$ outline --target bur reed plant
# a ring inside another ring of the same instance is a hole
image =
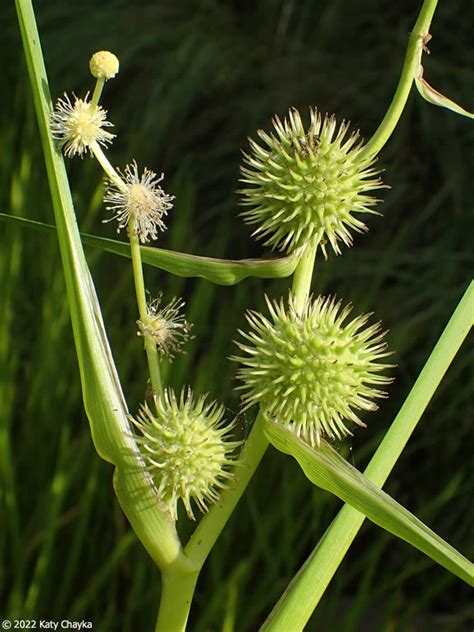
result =
[[[472,584],[472,565],[412,515],[380,490],[441,378],[472,325],[473,291],[470,286],[419,378],[364,475],[356,471],[327,442],[346,435],[367,421],[365,413],[375,408],[375,399],[384,397],[390,366],[380,327],[364,315],[351,316],[350,308],[334,296],[312,297],[310,287],[317,252],[321,267],[332,249],[338,255],[353,242],[352,231],[366,231],[366,215],[378,209],[373,192],[383,186],[374,161],[399,120],[413,81],[426,98],[460,112],[460,108],[432,89],[423,79],[421,60],[436,2],[425,2],[412,33],[400,82],[389,110],[374,136],[365,144],[342,123],[311,108],[309,125],[295,109],[283,120],[275,118],[272,131],[260,132],[246,153],[242,170],[243,216],[268,245],[285,250],[285,257],[271,260],[226,262],[141,246],[159,235],[180,205],[166,191],[161,176],[132,160],[121,172],[112,167],[104,149],[113,140],[112,129],[99,102],[103,86],[118,70],[118,59],[104,52],[92,58],[91,71],[97,81],[92,97],[63,97],[54,111],[45,87],[47,83],[31,6],[26,1],[17,4],[45,151],[83,387],[84,401],[98,454],[115,466],[114,484],[120,503],[136,533],[162,572],[162,595],[156,630],[184,630],[195,585],[205,560],[246,487],[269,443],[296,458],[310,481],[343,499],[347,503],[267,620],[262,629],[302,630],[362,523],[364,516],[416,547],[463,580]],[[244,408],[261,407],[244,445],[232,437],[233,421],[223,423],[224,407],[186,389],[176,394],[162,381],[161,356],[175,353],[191,332],[178,298],[163,307],[156,298],[147,299],[142,270],[142,261],[184,276],[201,276],[212,282],[235,284],[249,276],[274,277],[294,275],[290,296],[267,300],[268,313],[248,313],[249,328],[238,337],[238,376],[242,384]],[[129,247],[96,239],[96,244],[131,258],[138,306],[138,343],[143,339],[149,368],[151,393],[139,412],[130,415],[120,387],[76,226],[60,149],[68,156],[93,154],[108,177],[104,206],[129,238]],[[185,547],[176,532],[177,507],[181,500],[189,517],[195,519],[198,509],[206,512]]]

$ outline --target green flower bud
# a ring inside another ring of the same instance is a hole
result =
[[[336,254],[340,254],[341,241],[347,246],[353,245],[351,231],[362,232],[368,230],[366,226],[355,214],[376,212],[371,209],[378,200],[368,195],[367,191],[383,187],[372,166],[375,158],[362,156],[362,144],[356,131],[346,138],[349,126],[344,120],[338,130],[335,117],[325,115],[324,120],[316,109],[310,108],[310,127],[305,131],[299,112],[295,109],[290,109],[288,118],[282,121],[277,117],[273,118],[274,133],[258,132],[262,145],[250,140],[251,153],[244,155],[244,165],[241,169],[242,177],[241,181],[250,186],[239,191],[243,196],[242,205],[250,207],[241,214],[248,223],[258,225],[253,235],[263,240],[266,245],[288,251],[310,243],[314,245],[320,244],[325,256],[327,241]]]
[[[166,390],[161,398],[155,398],[156,415],[151,411],[146,403],[142,406],[137,420],[132,420],[141,433],[137,440],[142,452],[148,470],[156,486],[158,494],[168,508],[173,519],[177,520],[177,501],[181,499],[190,518],[195,519],[191,503],[193,499],[201,512],[207,512],[208,504],[218,502],[219,490],[226,487],[226,481],[234,476],[227,469],[235,462],[230,455],[240,443],[227,440],[227,436],[234,424],[223,424],[224,407],[214,403],[206,403],[206,397],[200,397],[196,402],[189,388],[186,393],[183,389],[179,401],[172,390]]]
[[[364,328],[370,315],[359,316],[344,324],[352,308],[348,306],[341,310],[341,303],[332,298],[318,297],[315,301],[309,300],[302,313],[298,315],[292,297],[286,306],[282,300],[278,303],[267,300],[271,320],[256,312],[249,312],[246,317],[251,327],[250,333],[240,332],[247,342],[236,344],[247,355],[233,358],[244,365],[238,372],[238,378],[245,383],[239,388],[244,390],[243,399],[244,409],[258,402],[264,414],[272,420],[292,430],[299,436],[303,436],[312,446],[319,444],[321,436],[340,438],[351,433],[344,423],[348,420],[364,427],[356,411],[378,409],[372,399],[386,396],[385,392],[373,387],[389,383],[391,379],[378,374],[389,365],[377,362],[388,354],[379,323]]]
[[[90,71],[93,76],[98,79],[108,80],[116,76],[119,70],[119,60],[114,54],[108,51],[97,51],[91,58],[89,64]]]

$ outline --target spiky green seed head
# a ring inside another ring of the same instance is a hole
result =
[[[202,512],[206,512],[209,504],[217,502],[220,490],[226,487],[226,482],[233,477],[229,469],[236,460],[231,456],[240,442],[231,441],[227,438],[234,424],[223,423],[224,407],[214,402],[207,403],[205,395],[195,400],[190,389],[182,391],[179,400],[170,388],[164,391],[162,397],[155,398],[156,411],[152,412],[146,403],[142,406],[138,416],[133,422],[141,433],[137,439],[148,470],[153,480],[160,498],[166,505],[173,519],[177,520],[177,502],[181,499],[190,518],[195,519],[192,504],[192,500]]]
[[[243,196],[241,204],[250,208],[241,213],[247,223],[258,225],[253,234],[267,245],[288,252],[307,244],[320,245],[325,256],[328,242],[335,253],[340,254],[341,243],[351,247],[353,239],[351,231],[362,232],[369,230],[358,216],[365,213],[376,213],[372,208],[379,201],[366,193],[383,186],[372,166],[375,158],[362,155],[363,144],[357,131],[348,135],[349,125],[344,120],[338,129],[334,115],[322,117],[317,109],[310,108],[310,126],[305,130],[299,111],[293,108],[282,122],[276,115],[273,120],[274,131],[269,134],[262,130],[257,131],[261,144],[249,139],[251,151],[244,155],[241,181],[248,186],[239,191]]]
[[[318,297],[315,301],[309,300],[300,314],[291,296],[288,303],[267,300],[270,318],[252,310],[247,315],[250,332],[239,331],[246,341],[237,343],[244,355],[232,358],[242,364],[237,376],[242,382],[244,409],[258,403],[268,418],[290,429],[314,446],[320,442],[320,437],[339,438],[352,433],[345,424],[350,421],[361,426],[365,425],[358,415],[358,411],[372,411],[378,409],[372,399],[387,396],[379,387],[392,381],[379,373],[390,365],[379,363],[380,359],[388,355],[379,323],[366,327],[370,314],[358,316],[346,322],[352,306],[343,307],[333,298]]]

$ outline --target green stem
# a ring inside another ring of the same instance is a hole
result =
[[[236,468],[234,484],[231,488],[222,493],[219,503],[213,506],[200,522],[185,548],[185,553],[194,563],[202,565],[235,508],[259,464],[268,446],[268,441],[263,433],[261,415],[259,414],[242,451],[241,464]],[[300,312],[304,307],[309,296],[317,247],[307,247],[300,259],[294,274],[292,288],[296,307]]]
[[[127,192],[127,186],[112,165],[96,140],[91,145],[91,150],[97,160],[107,176],[122,192]]]
[[[186,545],[184,552],[192,567],[200,570],[189,573],[163,571],[163,589],[155,632],[184,632],[198,574],[228,520],[244,492],[257,468],[268,446],[268,441],[263,433],[261,413],[259,413],[242,450],[240,461],[235,471],[235,479],[231,487],[222,493],[218,503],[212,506],[208,513],[201,520]],[[316,248],[309,248],[302,256],[296,269],[293,284],[293,289],[296,304],[302,309],[309,295],[316,252]]]
[[[192,535],[185,549],[185,553],[194,563],[202,566],[246,488],[258,466],[268,446],[268,442],[263,431],[261,416],[259,413],[242,450],[240,462],[235,471],[235,479],[229,488],[222,493],[218,503],[212,506],[209,512],[204,516]]]
[[[172,566],[162,571],[162,591],[159,610],[155,628],[155,632],[185,632],[196,584],[200,571],[200,567],[188,570],[181,568],[175,570]]]
[[[143,269],[140,246],[138,237],[134,232],[134,219],[132,216],[128,225],[134,281],[139,314],[141,322],[146,322],[148,317]],[[145,350],[147,357],[151,384],[154,393],[160,396],[162,392],[162,383],[160,370],[159,357],[156,346],[151,337],[144,335],[144,342]],[[127,186],[111,164],[103,151],[96,141],[91,146],[91,150],[106,174],[122,192],[127,192]]]
[[[383,486],[454,357],[473,325],[474,303],[474,280],[466,291],[398,414],[365,471],[366,476],[379,487]],[[294,578],[262,627],[262,632],[286,632],[290,629],[294,632],[303,630],[312,613],[317,606],[328,585],[351,545],[365,519],[364,515],[345,504],[308,559]]]
[[[296,310],[300,315],[308,300],[311,288],[311,284],[315,262],[317,247],[307,247],[304,251],[294,274],[292,287],[292,291],[294,298]]]
[[[143,270],[139,240],[138,236],[134,231],[134,219],[132,215],[128,226],[130,243],[133,273],[138,308],[140,319],[143,323],[147,323],[148,315]],[[152,387],[153,391],[157,396],[161,396],[163,387],[161,378],[159,357],[156,345],[150,336],[144,335],[144,344],[148,362],[149,372]]]
[[[92,98],[91,103],[94,107],[97,106],[101,96],[103,88],[105,84],[105,79],[103,78],[98,78],[95,85],[94,92]]]
[[[380,125],[361,153],[361,157],[375,156],[382,149],[394,130],[399,120],[407,101],[419,64],[423,48],[423,38],[428,35],[430,26],[437,4],[438,0],[425,0],[423,4],[412,32],[410,36],[403,67],[399,82],[391,103]]]

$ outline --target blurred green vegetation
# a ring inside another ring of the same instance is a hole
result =
[[[305,110],[309,104],[352,121],[366,138],[376,129],[396,86],[408,35],[421,2],[282,0],[185,0],[80,2],[51,0],[34,3],[54,97],[71,90],[81,95],[92,88],[87,61],[94,50],[111,49],[121,58],[121,74],[106,86],[103,102],[119,135],[109,153],[113,163],[122,167],[132,159],[166,175],[165,189],[177,197],[161,246],[199,254],[237,258],[269,254],[253,241],[238,216],[238,168],[247,137],[293,105]],[[159,601],[159,575],[126,523],[113,495],[110,469],[93,451],[83,407],[58,248],[54,238],[0,223],[0,617],[91,619],[99,632],[151,630]],[[396,132],[380,156],[384,181],[393,188],[384,194],[383,218],[369,218],[370,233],[356,239],[355,248],[316,266],[315,292],[333,293],[354,304],[356,312],[374,311],[388,329],[397,369],[389,399],[340,450],[362,469],[402,402],[473,274],[474,129],[471,121],[427,104],[413,93]],[[190,623],[192,632],[220,631],[225,616],[228,630],[255,631],[341,506],[337,500],[312,488],[292,461],[271,450],[202,572]],[[405,544],[366,524],[308,626],[307,630],[471,630],[474,614],[467,587]],[[472,443],[474,369],[472,336],[460,351],[385,489],[468,557],[474,554]],[[274,297],[286,293],[290,282],[246,281],[236,287],[220,288],[201,281],[179,279],[151,269],[146,272],[149,291],[184,296],[195,337],[167,377],[177,387],[190,383],[198,393],[209,391],[224,401],[232,417],[239,407],[234,381],[235,368],[228,359],[245,310],[263,305],[263,291]],[[54,220],[13,6],[2,6],[2,97],[0,108],[0,211],[50,223]],[[124,260],[88,249],[88,256],[130,409],[134,412],[146,389],[146,364],[135,328],[136,315],[129,264]],[[431,57],[424,57],[427,81],[469,109],[474,108],[473,28],[474,8],[469,0],[454,3],[441,0],[432,27]],[[96,163],[88,158],[67,163],[81,230],[114,237],[114,226],[102,223],[102,176]],[[239,424],[245,433],[252,418],[243,416]]]

